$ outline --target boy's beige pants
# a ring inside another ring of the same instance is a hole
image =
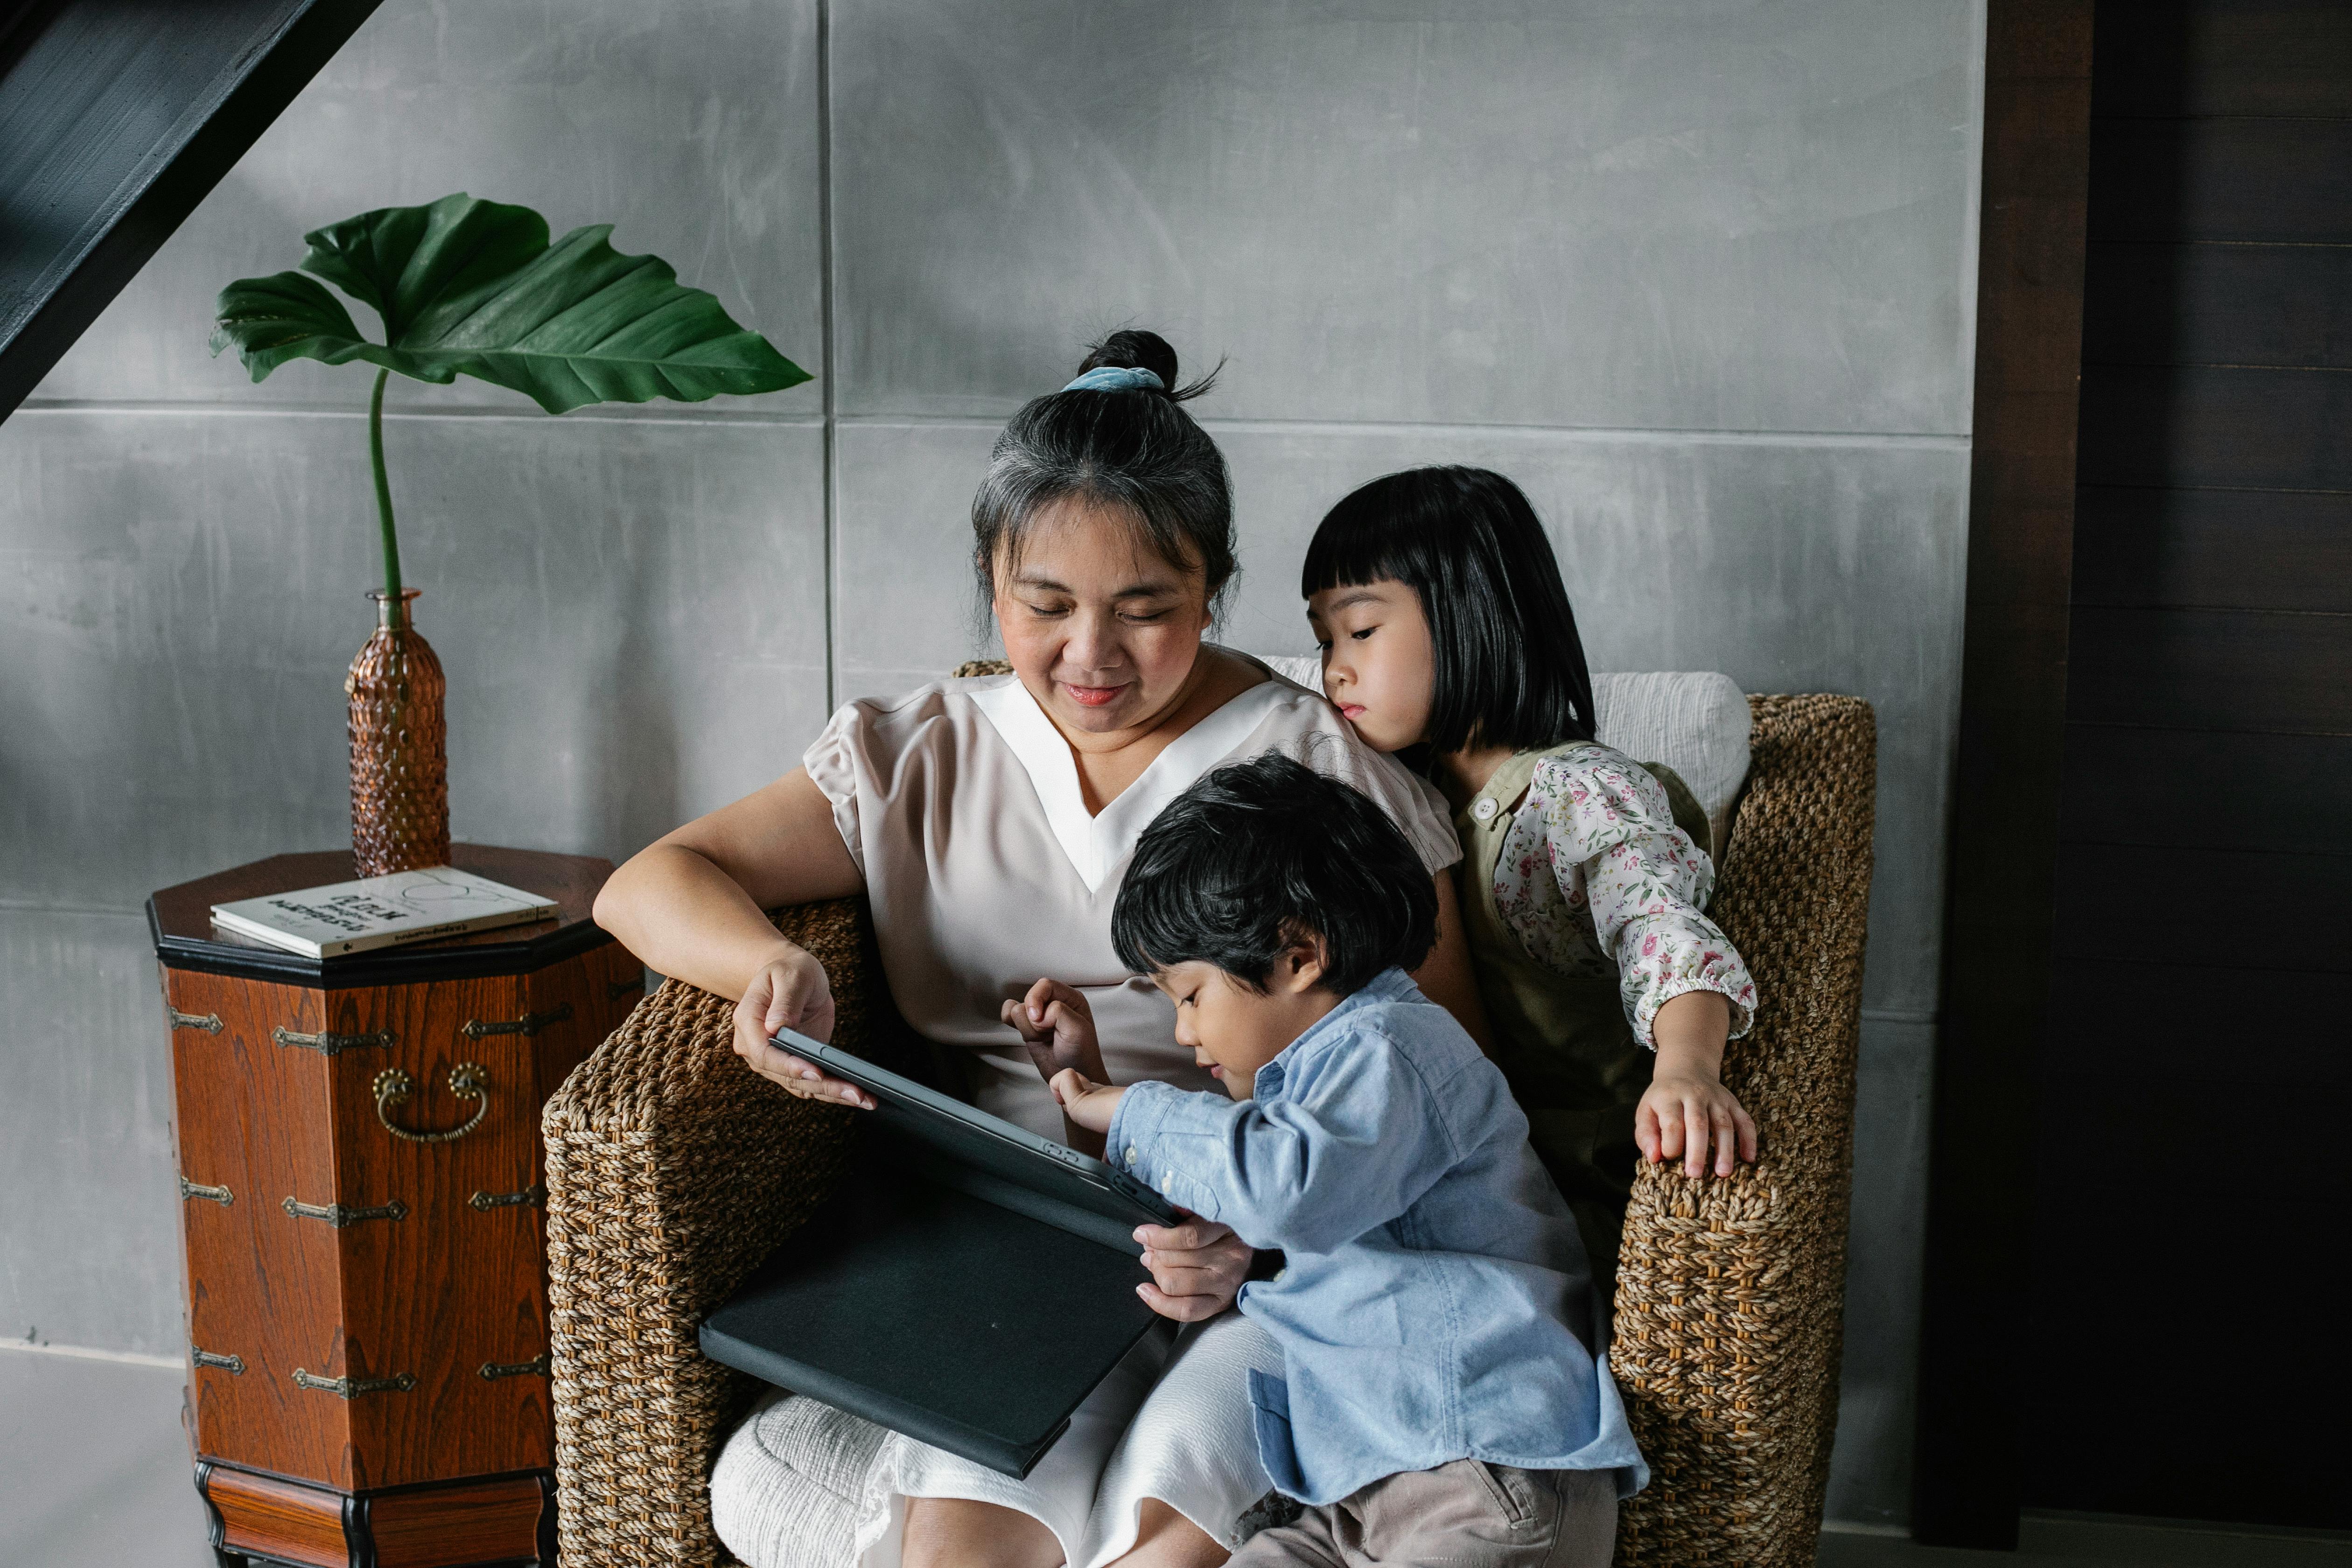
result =
[[[1618,1517],[1613,1471],[1533,1471],[1464,1459],[1430,1470],[1390,1476],[1331,1504],[1307,1508],[1295,1522],[1253,1535],[1229,1560],[1228,1568],[1267,1568],[1293,1564],[1336,1568],[1408,1563],[1433,1568],[1609,1568]]]

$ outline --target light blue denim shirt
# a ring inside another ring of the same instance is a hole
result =
[[[1254,1247],[1283,1249],[1286,1267],[1272,1279],[1244,1285],[1238,1305],[1281,1345],[1285,1377],[1250,1374],[1259,1457],[1279,1489],[1311,1505],[1337,1500],[1381,1478],[1469,1458],[1533,1469],[1617,1469],[1620,1497],[1637,1491],[1648,1478],[1594,1332],[1590,1268],[1571,1215],[1528,1144],[1528,1124],[1496,1068],[1450,1016],[1392,968],[1342,1002],[1257,1072],[1249,1102],[1148,1081],[1128,1086],[1108,1134],[1110,1156],[1185,1209],[1228,1225]]]

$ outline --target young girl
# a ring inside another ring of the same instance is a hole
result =
[[[1449,798],[1463,845],[1457,896],[1502,1069],[1529,1119],[1531,1142],[1578,1216],[1604,1302],[1612,1291],[1619,1237],[1636,1160],[1682,1160],[1687,1174],[1724,1173],[1757,1155],[1755,1123],[1718,1079],[1726,1041],[1748,1030],[1755,989],[1739,954],[1700,910],[1714,884],[1704,815],[1670,772],[1639,764],[1595,740],[1590,675],[1558,565],[1532,507],[1511,480],[1486,469],[1436,467],[1391,475],[1358,489],[1326,515],[1308,549],[1301,582],[1323,660],[1325,692],[1369,744],[1415,763]],[[1679,826],[1670,784],[1685,807]]]

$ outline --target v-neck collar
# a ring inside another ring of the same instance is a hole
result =
[[[1074,752],[1016,676],[1005,675],[995,685],[970,689],[968,694],[1027,772],[1049,825],[1071,865],[1091,892],[1098,892],[1110,871],[1127,858],[1143,830],[1172,800],[1234,747],[1296,689],[1274,677],[1235,695],[1164,747],[1139,775],[1098,814],[1087,815]]]

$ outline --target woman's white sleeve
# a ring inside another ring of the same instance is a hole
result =
[[[1345,784],[1371,799],[1403,833],[1426,869],[1433,876],[1459,862],[1464,852],[1441,794],[1390,756],[1376,751],[1350,732],[1323,731],[1297,736],[1275,747],[1320,774]]]
[[[858,780],[869,715],[867,705],[854,700],[835,711],[824,730],[803,754],[803,763],[810,776],[828,800],[836,826],[862,879],[866,875],[857,807]]]

